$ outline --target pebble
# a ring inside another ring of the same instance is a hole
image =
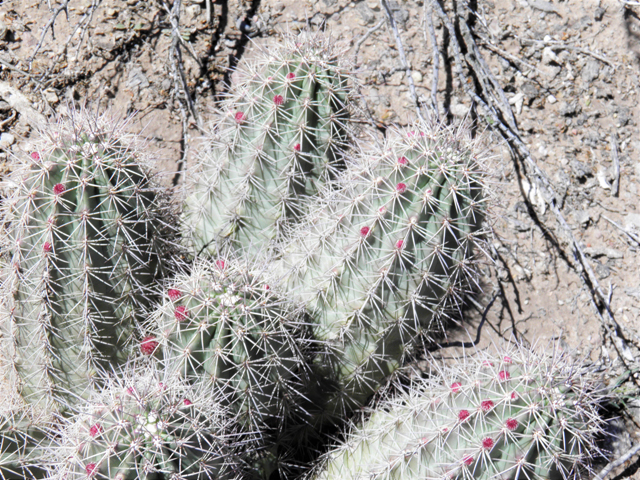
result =
[[[423,76],[420,71],[414,70],[411,74],[413,80],[417,83],[421,83],[423,80]]]
[[[542,58],[542,63],[546,65],[553,64],[551,63],[560,64],[562,63],[558,57],[553,51],[550,47],[546,47],[543,49]]]
[[[550,94],[546,99],[546,101],[550,104],[554,104],[558,101],[557,100],[555,96]]]
[[[5,133],[0,134],[0,148],[6,149],[15,143],[15,136],[7,132],[3,132]]]
[[[589,59],[585,65],[582,70],[582,80],[587,83],[591,83],[598,78],[600,70],[599,62],[595,59]]]

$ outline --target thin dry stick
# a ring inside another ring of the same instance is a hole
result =
[[[391,10],[386,0],[380,0],[381,5],[386,12],[389,25],[393,33],[402,67],[408,80],[409,86],[413,101],[415,105],[417,115],[421,120],[425,120],[422,115],[419,101],[412,75],[412,71],[407,61],[402,41],[394,18]]]
[[[478,44],[490,50],[504,58],[513,62],[521,65],[539,74],[543,74],[538,68],[531,64],[501,49],[490,43],[490,41],[485,37],[479,34],[478,36],[483,40]]]
[[[50,29],[52,33],[52,38],[55,39],[55,33],[54,28],[55,22],[59,14],[64,11],[68,19],[69,14],[68,11],[68,5],[70,0],[65,0],[53,13],[53,14],[45,26],[42,32],[40,39],[33,52],[29,59],[28,64],[27,71],[31,71],[32,64],[37,54],[41,48],[44,42],[46,35]],[[51,5],[49,3],[49,9],[51,9]]]
[[[440,119],[437,96],[439,73],[439,53],[437,39],[435,32],[432,16],[432,10],[429,2],[424,2],[423,6],[424,26],[423,30],[424,32],[425,43],[427,43],[427,30],[428,30],[432,48],[433,64],[431,95],[432,108],[434,111],[435,117],[438,121]]]
[[[633,241],[639,245],[640,245],[640,237],[637,236],[628,231],[618,224],[604,215],[601,216],[611,224],[617,228],[626,235]]]
[[[353,54],[357,61],[357,59],[358,53],[361,46],[367,39],[370,35],[376,31],[385,23],[385,19],[381,19],[376,25],[369,29],[368,30],[358,41],[354,47],[354,52]]]
[[[449,32],[452,47],[454,52],[456,73],[464,90],[477,104],[482,106],[492,118],[493,123],[518,153],[517,158],[524,162],[524,172],[531,184],[535,182],[540,190],[545,201],[549,206],[566,238],[569,242],[574,259],[573,266],[591,293],[594,306],[606,330],[610,335],[621,361],[626,365],[625,360],[634,361],[634,357],[628,346],[614,317],[608,298],[604,293],[582,249],[575,238],[571,229],[564,218],[557,205],[557,196],[551,182],[544,171],[538,166],[520,136],[505,124],[495,110],[488,105],[480,96],[473,91],[467,82],[462,68],[461,51],[453,25],[437,0],[433,0],[432,4]],[[597,303],[603,304],[606,321]]]
[[[620,164],[619,160],[617,142],[616,143],[613,133],[611,136],[611,144],[613,160],[614,172],[614,180],[611,189],[611,196],[617,197],[619,193],[620,171]]]
[[[609,464],[599,472],[599,474],[594,477],[593,480],[603,480],[615,469],[623,465],[633,457],[640,452],[640,442],[633,447],[626,453],[621,457],[614,461]]]

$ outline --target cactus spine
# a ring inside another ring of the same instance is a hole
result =
[[[229,243],[240,248],[262,247],[281,239],[286,225],[300,218],[304,200],[314,194],[344,166],[343,154],[349,137],[347,123],[352,102],[346,70],[335,47],[320,34],[311,35],[305,33],[298,36],[285,36],[282,43],[264,48],[257,60],[240,71],[241,82],[231,87],[230,95],[221,105],[211,143],[187,181],[189,195],[184,204],[185,237],[193,250],[214,255],[221,243]]]
[[[549,355],[521,346],[514,348],[501,348],[491,352],[478,352],[472,357],[457,357],[450,366],[439,368],[429,379],[415,382],[408,393],[380,404],[363,425],[354,426],[344,442],[326,456],[313,479],[412,479],[416,478],[475,479],[578,479],[587,471],[590,459],[598,450],[594,440],[603,425],[597,413],[603,397],[597,390],[595,379],[579,368],[565,355],[555,350]]]
[[[466,142],[456,132],[420,123],[411,129],[393,131],[383,148],[365,154],[343,175],[334,190],[326,192],[291,236],[277,268],[293,297],[305,303],[312,319],[313,338],[325,347],[315,360],[318,376],[335,381],[331,394],[322,393],[327,419],[339,418],[361,406],[413,350],[418,342],[431,340],[441,331],[441,325],[475,277],[473,251],[483,215],[482,176],[474,145]]]
[[[5,250],[2,261],[1,296],[2,353],[5,374],[26,401],[47,408],[63,409],[86,390],[99,370],[126,361],[136,326],[155,297],[155,286],[163,267],[163,257],[171,240],[171,217],[165,205],[162,192],[149,177],[141,149],[128,142],[123,132],[125,124],[114,125],[106,116],[95,118],[76,112],[69,119],[50,126],[41,134],[41,148],[25,161],[10,180],[11,195],[3,204],[4,229],[1,237]]]
[[[210,261],[196,262],[190,274],[177,276],[166,291],[165,300],[155,314],[156,331],[165,370],[204,386],[236,415],[236,420],[248,430],[264,429],[266,424],[276,428],[295,410],[306,370],[303,357],[304,333],[298,309],[272,290],[250,263],[235,260],[229,255]]]
[[[233,478],[241,467],[233,451],[233,426],[225,415],[225,411],[204,389],[186,385],[153,367],[137,367],[129,365],[120,378],[113,377],[106,381],[102,389],[93,393],[90,399],[67,424],[60,436],[60,445],[54,450],[52,460],[57,465],[52,479],[68,480],[94,478],[106,480],[182,478],[187,479]]]

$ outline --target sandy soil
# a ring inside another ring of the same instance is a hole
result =
[[[539,193],[516,170],[509,149],[491,130],[485,116],[478,117],[478,131],[484,131],[495,158],[491,176],[498,192],[491,221],[495,233],[490,240],[494,261],[487,260],[483,280],[486,295],[478,297],[478,309],[470,308],[465,324],[472,337],[493,290],[499,295],[487,315],[482,344],[497,335],[520,337],[532,342],[559,341],[562,346],[609,370],[611,378],[631,371],[627,384],[628,405],[617,424],[621,428],[615,448],[618,455],[640,440],[640,404],[635,401],[640,335],[640,162],[639,114],[640,8],[614,0],[587,1],[583,0],[480,0],[470,6],[479,12],[477,43],[488,66],[507,96],[522,136],[538,166],[548,175],[560,197],[560,209],[603,290],[610,293],[611,310],[629,349],[623,363],[598,313],[593,298],[573,265],[573,252]],[[171,3],[130,0],[68,0],[68,12],[58,11],[62,0],[0,1],[0,80],[21,92],[37,112],[49,117],[74,105],[86,105],[93,109],[111,108],[124,115],[137,112],[131,127],[147,136],[169,181],[184,158],[188,162],[198,145],[200,132],[238,61],[251,56],[251,45],[283,31],[296,31],[308,26],[326,29],[354,60],[354,77],[361,83],[363,98],[378,126],[410,123],[415,117],[415,105],[396,42],[379,1],[314,0],[182,1],[179,18],[184,79],[195,109],[190,113],[172,54]],[[433,46],[425,24],[426,5],[417,0],[388,2],[396,21],[419,100],[429,104],[433,79]],[[434,26],[439,46],[438,109],[444,121],[457,122],[469,116],[472,104],[455,75],[453,52],[442,47],[447,39],[442,23],[435,17]],[[10,151],[30,150],[31,121],[26,113],[17,111],[2,93],[0,104],[0,163],[6,163]],[[636,478],[637,458],[633,458],[606,478]],[[463,329],[453,334],[454,339],[467,337]]]

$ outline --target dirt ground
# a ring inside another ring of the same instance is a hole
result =
[[[438,111],[443,121],[454,122],[473,117],[496,157],[490,173],[497,192],[491,220],[493,229],[483,283],[485,292],[467,314],[469,336],[474,337],[481,313],[495,293],[496,300],[487,314],[481,345],[498,335],[541,342],[556,341],[592,362],[593,368],[609,368],[611,380],[626,373],[627,408],[620,415],[615,451],[618,457],[640,441],[640,401],[636,400],[640,347],[640,150],[639,121],[640,5],[619,0],[477,0],[467,6],[477,12],[474,33],[481,54],[510,105],[522,139],[539,169],[549,178],[557,195],[558,210],[568,225],[564,232],[540,189],[523,175],[488,116],[476,109],[456,72],[455,54],[445,24],[434,14],[433,25],[438,47]],[[434,46],[428,25],[433,4],[416,0],[386,2],[397,26],[409,70],[405,68],[381,1],[311,0],[148,1],[129,0],[0,0],[0,125],[0,161],[6,170],[9,152],[30,151],[30,135],[38,115],[51,117],[75,104],[98,110],[110,108],[123,115],[137,112],[131,128],[146,135],[168,180],[180,180],[174,174],[196,152],[201,131],[236,64],[251,53],[252,42],[261,42],[281,31],[296,31],[308,27],[326,29],[354,60],[354,74],[378,131],[391,124],[407,124],[416,117],[416,102],[409,86],[414,83],[417,101],[429,106],[434,75]],[[612,310],[609,317],[581,277],[567,231],[572,234]],[[636,455],[610,473],[606,478],[640,478]],[[27,105],[16,101],[16,90],[25,97]],[[449,0],[441,3],[448,12],[454,9]],[[463,340],[467,335],[462,329],[453,336]]]

